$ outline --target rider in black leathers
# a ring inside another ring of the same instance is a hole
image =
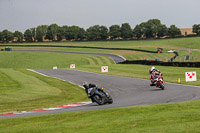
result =
[[[99,88],[98,88],[96,84],[89,83],[89,85],[86,81],[85,83],[84,81],[83,86],[84,87],[87,94],[88,96],[88,89],[91,88],[99,89],[97,90],[103,92],[107,97],[108,95],[108,93],[104,92],[103,89]]]
[[[90,83],[89,84],[86,82],[83,83],[83,87],[84,87],[87,94],[88,96],[88,89],[91,88],[98,87],[94,84]]]

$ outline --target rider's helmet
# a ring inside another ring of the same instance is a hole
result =
[[[95,84],[90,83],[89,86],[89,88],[97,87],[97,85]]]
[[[150,75],[155,68],[153,65],[150,70],[149,68],[149,70]]]
[[[84,82],[83,85],[83,87],[88,88],[89,88],[89,86],[87,82]]]
[[[155,68],[156,67],[152,66],[151,70],[154,70]]]

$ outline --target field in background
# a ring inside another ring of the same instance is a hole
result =
[[[84,52],[107,53],[115,54],[123,56],[129,60],[143,60],[145,59],[150,60],[158,58],[159,60],[164,61],[168,61],[175,54],[171,54],[167,52],[170,50],[176,50],[179,54],[179,55],[175,61],[187,61],[185,58],[186,55],[190,55],[190,60],[187,60],[189,61],[196,62],[200,62],[200,57],[199,59],[200,53],[200,37],[192,37],[194,38],[189,38],[169,39],[158,40],[146,41],[112,41],[92,42],[59,42],[39,43],[14,43],[12,44],[19,45],[42,45],[63,46],[70,46],[65,48],[54,48],[44,47],[46,48],[39,47],[29,48],[27,49],[31,49],[38,50],[36,49],[51,50],[61,50],[65,51]],[[93,47],[114,48],[126,48],[137,49],[142,50],[157,51],[157,48],[163,48],[163,54],[151,54],[144,52],[133,51],[127,50],[123,51],[115,50],[95,49],[87,48],[81,49],[83,48],[71,48],[69,47],[71,46],[82,46]],[[28,48],[26,47],[14,47],[14,49],[26,49]],[[1,45],[5,45],[7,44],[3,44]],[[192,50],[192,55],[191,53]]]
[[[14,45],[28,45],[26,44],[35,45],[50,45],[73,46],[84,46],[95,47],[99,47],[114,48],[112,47],[119,48],[135,48],[140,49],[140,48],[144,49],[148,49],[149,46],[152,47],[154,46],[156,48],[160,46],[166,47],[167,48],[168,46],[173,47],[188,48],[195,49],[200,49],[200,37],[190,37],[192,38],[187,38],[169,39],[151,40],[130,41],[100,41],[94,42],[90,41],[84,42],[53,42],[35,43],[11,43]],[[145,46],[147,48],[145,48],[141,46]],[[5,44],[0,44],[3,45],[7,45]],[[179,48],[175,48],[177,49]]]

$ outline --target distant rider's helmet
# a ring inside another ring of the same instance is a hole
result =
[[[151,69],[152,70],[156,69],[155,68],[154,65]]]
[[[150,69],[149,70],[150,75],[155,68],[154,66]]]

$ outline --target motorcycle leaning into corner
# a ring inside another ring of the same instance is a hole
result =
[[[155,71],[150,74],[150,79],[151,83],[150,86],[155,86],[162,89],[163,91],[165,88],[164,82],[165,83],[163,79],[162,74],[163,73]]]
[[[107,104],[105,103],[112,104],[113,102],[113,101],[110,95],[107,93],[103,91],[103,88],[99,88],[94,84],[90,84],[92,83],[88,84],[87,82],[85,82],[83,83],[83,87],[84,87],[86,92],[88,96],[88,98],[89,98],[93,101],[91,102],[95,102],[100,105]]]

